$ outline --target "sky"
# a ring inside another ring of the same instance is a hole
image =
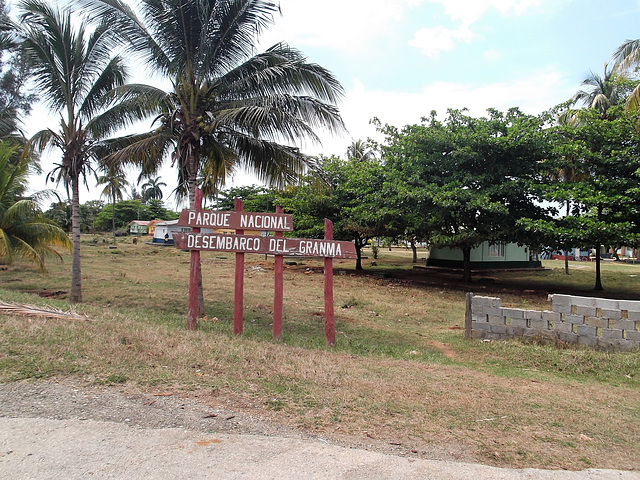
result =
[[[348,131],[337,138],[321,131],[322,145],[301,142],[298,146],[306,153],[345,156],[348,145],[359,139],[383,139],[370,122],[376,116],[382,123],[401,127],[419,122],[434,110],[443,118],[448,108],[468,108],[471,115],[483,116],[488,108],[503,110],[516,106],[528,114],[537,114],[569,99],[581,88],[581,82],[592,72],[602,75],[617,47],[626,40],[640,38],[640,0],[322,0],[279,0],[281,15],[274,17],[274,25],[260,36],[259,52],[282,40],[303,52],[310,62],[319,64],[331,71],[343,85],[346,94],[338,106]],[[28,134],[58,123],[37,107],[26,123]],[[168,207],[177,208],[170,192],[175,186],[176,173],[168,164],[159,174],[168,186],[163,189]],[[240,171],[226,186],[258,184],[257,179]],[[90,190],[81,191],[81,202],[99,198],[99,191],[89,179]],[[58,151],[42,160],[44,171],[51,170]],[[45,188],[44,179],[40,177],[31,183],[35,189]],[[131,171],[128,181],[135,183],[138,173]],[[144,71],[138,71],[136,81],[144,79]]]

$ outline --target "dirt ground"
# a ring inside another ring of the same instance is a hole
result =
[[[100,387],[53,381],[40,382],[27,381],[0,384],[0,477],[13,479],[60,478],[174,479],[179,478],[254,479],[410,479],[455,480],[469,479],[638,480],[640,473],[590,469],[582,472],[502,469],[465,462],[459,452],[444,449],[428,452],[427,458],[417,458],[393,446],[375,442],[351,444],[302,433],[288,427],[229,408],[213,407],[195,395],[181,396],[169,391],[141,392],[128,389],[126,385],[117,387]]]

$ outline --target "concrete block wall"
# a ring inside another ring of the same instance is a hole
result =
[[[465,335],[470,338],[487,339],[503,339],[517,337],[522,337],[552,342],[558,341],[616,350],[631,350],[640,348],[640,301],[615,300],[609,299],[552,294],[548,298],[552,305],[552,309],[547,311],[527,310],[501,307],[501,298],[474,295],[468,292],[465,325]]]

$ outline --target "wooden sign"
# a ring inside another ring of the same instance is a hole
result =
[[[255,212],[192,210],[188,209],[184,209],[181,213],[179,218],[178,225],[200,228],[220,228],[242,230],[273,231],[276,232],[293,230],[292,214],[276,213],[259,213]]]
[[[174,244],[178,248],[185,250],[197,250],[254,253],[287,256],[299,256],[352,259],[357,258],[355,246],[352,242],[317,239],[300,239],[280,237],[267,237],[247,235],[207,234],[184,232],[186,233],[173,233]]]

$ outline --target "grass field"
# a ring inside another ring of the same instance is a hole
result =
[[[0,382],[71,377],[86,382],[151,391],[168,390],[232,406],[293,426],[344,440],[366,438],[401,446],[420,455],[436,449],[489,464],[509,466],[580,469],[588,467],[634,469],[640,465],[640,352],[612,353],[579,348],[518,342],[482,342],[463,339],[465,291],[502,297],[504,305],[549,309],[546,294],[568,292],[593,296],[594,266],[590,263],[572,263],[571,276],[563,274],[563,262],[545,262],[545,270],[533,272],[486,272],[467,287],[459,282],[459,274],[412,268],[410,250],[382,250],[374,268],[364,259],[365,273],[355,273],[353,261],[335,261],[336,348],[325,347],[323,324],[323,280],[321,260],[303,260],[285,267],[283,341],[271,340],[271,312],[273,300],[273,259],[248,255],[245,274],[245,328],[242,337],[232,335],[234,261],[231,254],[203,253],[203,280],[207,317],[200,320],[197,332],[185,331],[189,254],[173,248],[121,242],[116,250],[94,236],[83,238],[83,304],[74,307],[87,321],[6,314],[0,315]],[[29,265],[16,264],[0,270],[0,300],[69,310],[70,257],[61,264],[49,264],[49,274],[41,275]],[[604,297],[640,299],[640,265],[603,264]]]

